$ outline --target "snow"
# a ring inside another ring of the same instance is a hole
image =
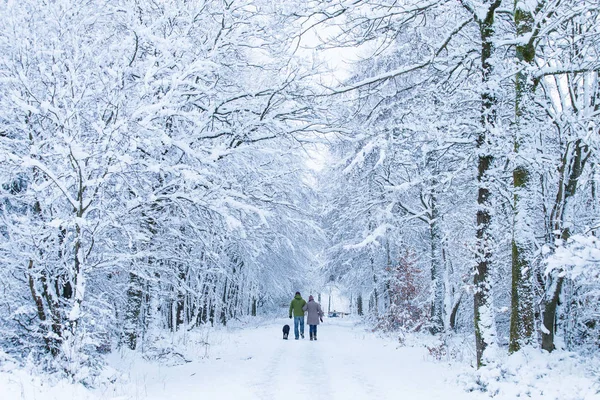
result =
[[[595,367],[588,365],[574,353],[555,351],[551,354],[530,347],[510,356],[501,357],[492,365],[482,368],[471,375],[470,383],[465,382],[465,389],[474,390],[479,390],[484,387],[489,397],[504,399],[529,398],[534,399],[555,400],[600,399],[600,393],[597,378],[591,379],[597,369],[597,363]],[[477,384],[471,387],[475,381]]]
[[[345,245],[343,249],[360,249],[365,247],[371,244],[379,245],[377,239],[384,236],[387,230],[390,229],[390,224],[384,223],[373,230],[361,243],[349,245]]]
[[[201,333],[192,332],[171,341],[180,341],[178,349],[184,355],[153,361],[144,360],[138,352],[113,353],[108,358],[109,365],[94,390],[68,383],[64,380],[49,384],[26,369],[18,369],[9,360],[0,358],[0,398],[4,400],[29,399],[56,399],[75,398],[84,400],[175,399],[245,399],[249,400],[280,399],[325,399],[332,400],[363,399],[445,399],[513,399],[518,398],[574,400],[579,399],[600,399],[596,385],[580,359],[573,353],[555,352],[550,355],[532,348],[505,358],[502,362],[475,371],[466,360],[436,357],[431,345],[432,336],[407,340],[411,346],[400,346],[396,337],[377,335],[353,318],[327,318],[318,328],[318,341],[300,340],[282,340],[281,327],[292,320],[282,318],[258,324],[248,323],[225,329],[207,329]],[[453,345],[452,353],[465,351],[465,343]]]
[[[595,236],[573,235],[565,244],[560,241],[555,253],[550,256],[547,260],[547,267],[545,273],[548,274],[554,270],[560,271],[568,267],[570,276],[573,279],[583,276],[593,279],[599,274],[598,267],[600,264],[600,241]]]
[[[79,303],[75,303],[69,314],[69,321],[75,321],[79,319],[80,317],[80,308]]]

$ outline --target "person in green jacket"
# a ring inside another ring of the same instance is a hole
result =
[[[294,329],[295,339],[298,340],[300,334],[303,340],[304,338],[304,312],[303,308],[306,304],[306,302],[301,296],[300,292],[296,292],[294,297],[291,302],[289,310],[289,318],[291,319],[293,314],[294,320]],[[299,330],[299,325],[300,327],[300,333]]]

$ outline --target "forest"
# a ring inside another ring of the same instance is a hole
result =
[[[44,368],[89,383],[102,369],[104,355],[120,348],[143,352],[168,334],[279,311],[300,287],[324,295],[334,287],[350,298],[350,311],[384,332],[423,333],[448,338],[460,333],[472,336],[476,367],[486,366],[499,351],[511,354],[527,348],[597,354],[600,344],[600,138],[600,5],[597,0],[160,0],[2,0],[0,8],[0,352],[23,361],[32,359]]]

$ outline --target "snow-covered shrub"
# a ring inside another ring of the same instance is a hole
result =
[[[559,323],[562,328],[559,332],[563,334],[564,347],[571,350],[578,347],[597,350],[600,346],[600,292],[599,288],[600,276],[600,240],[594,236],[574,235],[565,242],[559,241],[556,249],[547,259],[546,275],[556,270],[564,280],[560,306]]]
[[[412,332],[422,330],[427,323],[429,316],[429,310],[427,302],[423,300],[428,298],[428,288],[423,279],[423,271],[419,269],[414,257],[414,253],[409,250],[405,250],[394,265],[386,268],[387,290],[387,294],[389,298],[389,305],[384,314],[377,318],[377,328],[385,330],[401,330],[407,332]]]
[[[522,398],[545,399],[576,400],[597,398],[598,384],[591,381],[589,375],[592,370],[597,367],[598,359],[583,360],[578,354],[558,350],[550,353],[532,347],[528,347],[509,356],[503,352],[499,352],[485,365],[478,369],[462,374],[459,382],[466,391],[478,391],[485,392],[490,398],[511,399]]]

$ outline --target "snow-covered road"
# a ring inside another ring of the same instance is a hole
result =
[[[452,361],[435,361],[423,343],[436,339],[428,335],[414,337],[411,341],[415,346],[400,347],[394,339],[381,337],[367,330],[355,320],[332,318],[319,327],[319,340],[282,340],[281,326],[291,321],[283,318],[273,321],[249,320],[214,329],[182,330],[174,337],[166,337],[156,343],[160,349],[173,348],[189,359],[187,363],[167,352],[167,358],[145,360],[140,352],[118,350],[107,357],[108,364],[92,389],[63,380],[49,382],[28,372],[37,370],[35,366],[11,369],[8,362],[0,369],[0,400],[288,400],[480,400],[484,399],[509,400],[524,398],[539,400],[600,400],[600,387],[594,361],[588,365],[573,353],[556,351],[549,355],[533,348],[503,359],[502,363],[477,371],[468,364],[473,358],[470,342],[456,342],[452,347],[453,356],[463,355]],[[146,349],[145,357],[153,353],[153,349]],[[172,365],[176,359],[180,365]]]
[[[139,398],[156,399],[205,399],[268,400],[291,399],[314,400],[390,399],[416,400],[455,399],[476,398],[457,387],[454,373],[444,364],[430,361],[426,348],[397,347],[392,341],[379,338],[349,320],[339,319],[329,319],[319,327],[319,340],[315,342],[293,339],[285,341],[281,337],[281,326],[286,322],[253,328],[241,329],[223,336],[208,358],[176,367],[147,369],[140,375],[133,377]]]

